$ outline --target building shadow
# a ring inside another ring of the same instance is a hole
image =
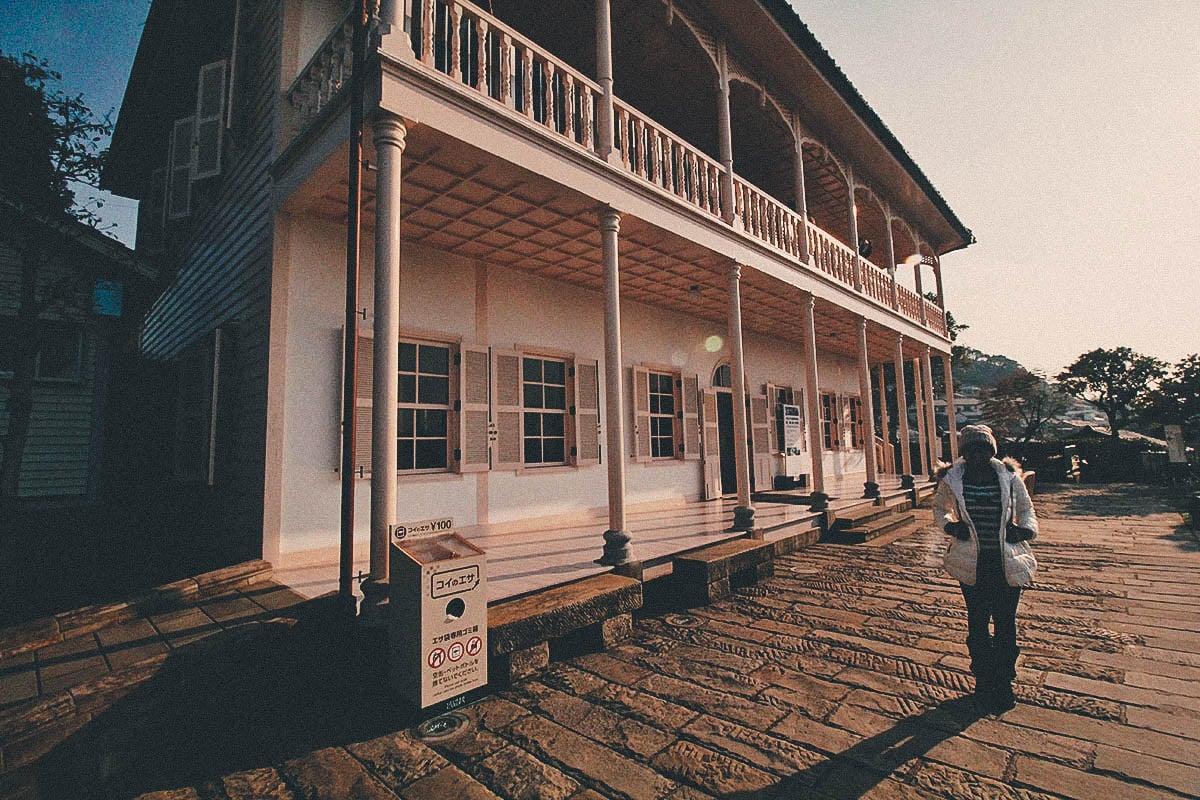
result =
[[[196,784],[245,769],[269,766],[326,747],[364,740],[411,725],[412,713],[387,696],[382,647],[355,637],[337,622],[329,597],[290,607],[271,619],[249,622],[219,632],[178,649],[150,677],[93,716],[21,773],[20,778],[32,795],[47,798],[101,798],[133,796],[144,792]],[[82,714],[89,713],[87,702],[103,703],[102,698],[76,700]]]
[[[867,795],[900,768],[914,759],[924,756],[941,743],[956,736],[973,722],[984,716],[976,708],[973,698],[968,696],[946,701],[919,714],[899,720],[894,726],[804,770],[787,777],[774,786],[751,792],[736,792],[720,795],[725,800],[765,800],[769,798],[799,798],[818,796],[826,800],[856,800]]]

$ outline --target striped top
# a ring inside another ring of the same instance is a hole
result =
[[[967,482],[964,478],[963,489],[963,496],[967,512],[974,524],[979,539],[980,553],[987,551],[999,552],[1000,548],[999,530],[1001,514],[1001,506],[1000,487],[998,478],[993,474],[990,482],[979,484]]]

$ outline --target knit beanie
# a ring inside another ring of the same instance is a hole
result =
[[[959,452],[964,452],[972,445],[984,444],[989,448],[993,457],[997,454],[998,448],[994,433],[989,426],[982,424],[972,424],[962,428],[959,434]]]

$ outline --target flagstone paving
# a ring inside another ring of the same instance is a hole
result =
[[[364,727],[354,702],[337,699],[345,684],[316,681],[295,662],[323,663],[324,651],[287,647],[265,664],[244,654],[203,681],[188,673],[180,685],[194,692],[227,691],[242,704],[224,726],[180,712],[171,736],[170,709],[186,708],[188,694],[172,685],[173,706],[149,703],[123,714],[142,723],[108,728],[126,737],[107,762],[110,788],[155,789],[145,799],[307,798],[739,798],[1176,798],[1200,795],[1200,544],[1158,491],[1123,487],[1055,489],[1034,497],[1044,525],[1035,549],[1042,565],[1037,586],[1023,594],[1020,612],[1019,706],[1003,716],[977,716],[970,701],[963,602],[958,588],[939,568],[945,536],[928,524],[929,510],[918,511],[918,523],[865,545],[819,544],[776,561],[775,577],[710,607],[649,612],[622,646],[552,664],[544,673],[462,711],[467,723],[460,733],[424,742],[410,729],[389,731],[385,714]],[[273,670],[288,687],[265,693],[232,689],[246,674]],[[60,747],[42,770],[68,771],[77,748]],[[146,753],[148,729],[159,739]]]

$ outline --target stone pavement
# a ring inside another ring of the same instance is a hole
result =
[[[562,660],[537,677],[462,711],[463,730],[426,741],[379,713],[367,720],[363,709],[381,707],[345,691],[326,666],[328,651],[293,643],[232,657],[215,674],[185,672],[176,683],[145,696],[91,733],[110,747],[95,782],[115,797],[155,788],[146,799],[333,798],[707,798],[1172,798],[1200,796],[1200,546],[1165,499],[1152,490],[1124,487],[1057,489],[1034,497],[1045,524],[1035,548],[1042,566],[1037,587],[1024,593],[1020,613],[1019,706],[1001,717],[978,717],[972,710],[965,644],[965,613],[958,587],[939,570],[945,536],[928,525],[928,510],[917,512],[920,523],[864,545],[820,544],[776,561],[776,576],[713,607],[652,611],[638,622],[633,639],[613,650]],[[69,785],[49,778],[70,772],[86,747],[68,742],[40,762],[45,787]],[[249,680],[266,672],[274,683]],[[166,693],[167,705],[148,702]]]

